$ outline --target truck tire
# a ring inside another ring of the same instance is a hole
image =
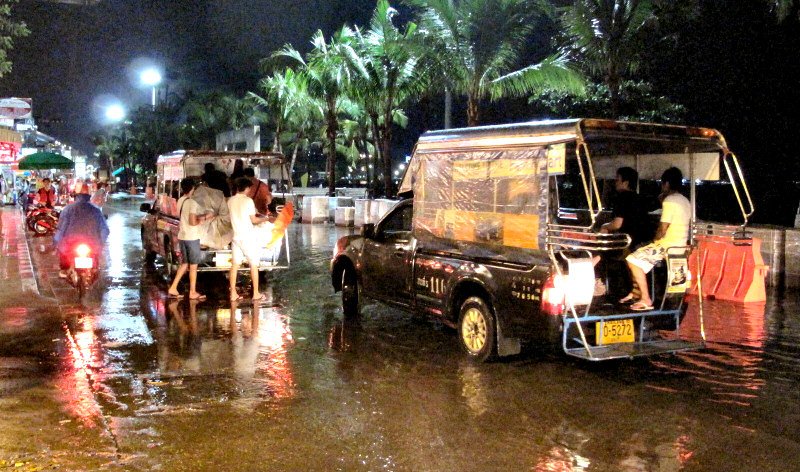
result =
[[[458,332],[460,344],[470,359],[477,362],[484,362],[495,359],[497,355],[496,342],[496,326],[494,317],[491,309],[481,297],[469,297],[462,303],[459,311]]]
[[[165,249],[164,260],[167,273],[170,279],[174,278],[177,271],[178,265],[175,260],[175,256],[171,245],[168,239],[165,243]]]
[[[142,247],[144,252],[145,261],[148,266],[152,266],[155,261],[156,256],[156,252],[152,251],[147,245],[144,234],[144,229],[142,229],[141,234]]]
[[[343,314],[347,317],[355,318],[359,316],[360,312],[359,301],[359,289],[357,276],[354,268],[347,266],[343,271],[341,285]]]

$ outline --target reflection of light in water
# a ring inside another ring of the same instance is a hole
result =
[[[545,456],[541,458],[537,464],[532,470],[535,472],[578,472],[587,470],[590,464],[588,459],[577,454],[563,446],[555,446],[550,449]]]
[[[483,384],[482,374],[477,366],[465,363],[459,367],[459,375],[462,385],[462,389],[461,393],[465,400],[467,405],[476,416],[483,414],[488,410],[488,401],[486,393],[486,388]]]
[[[69,342],[67,358],[72,368],[68,374],[57,379],[57,389],[63,398],[65,404],[70,413],[80,419],[83,424],[88,427],[98,426],[102,413],[93,396],[92,387],[87,376],[90,370],[97,371],[93,375],[94,385],[102,383],[96,378],[101,370],[91,368],[100,366],[101,359],[94,332],[94,317],[86,315],[83,319],[83,327],[72,336],[69,329],[65,329]]]
[[[263,395],[273,398],[288,398],[294,394],[294,381],[287,355],[287,347],[292,341],[292,335],[288,320],[273,307],[255,307],[253,321],[257,324],[257,338],[260,345],[255,368],[257,378],[261,377],[265,384],[262,390]]]
[[[766,336],[764,328],[765,304],[751,303],[746,304],[719,300],[704,303],[704,320],[708,349],[704,350],[679,353],[682,363],[664,362],[654,358],[653,364],[668,370],[691,374],[697,379],[709,385],[714,396],[708,400],[713,402],[743,406],[749,406],[759,390],[766,384],[760,365],[764,356],[763,346]],[[681,325],[681,333],[683,337],[698,338],[700,331],[699,308],[696,298],[691,298],[686,316]]]
[[[115,213],[108,217],[108,225],[110,232],[106,244],[108,256],[106,269],[108,274],[114,278],[123,277],[125,268],[125,252],[123,244],[125,227],[123,215],[119,213]]]

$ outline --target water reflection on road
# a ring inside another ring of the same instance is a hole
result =
[[[800,305],[796,297],[771,297],[767,305],[740,305],[718,301],[706,305],[704,320],[708,343],[706,350],[656,358],[594,365],[529,348],[519,356],[494,364],[474,365],[462,359],[452,330],[442,325],[377,305],[366,306],[360,322],[343,321],[338,297],[332,292],[327,271],[334,241],[349,230],[319,225],[291,225],[292,267],[271,276],[263,283],[267,303],[228,303],[224,275],[204,273],[198,289],[209,296],[203,303],[165,298],[166,282],[157,269],[144,267],[139,249],[138,203],[113,202],[109,222],[113,230],[104,277],[94,298],[80,306],[63,299],[73,341],[74,382],[65,382],[64,394],[87,425],[106,423],[122,451],[140,458],[132,463],[143,469],[157,465],[162,470],[319,470],[642,471],[797,470],[800,451]],[[699,338],[699,313],[694,303],[682,327],[685,334]]]

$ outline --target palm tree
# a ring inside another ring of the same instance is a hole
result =
[[[409,22],[402,31],[393,23],[398,13],[386,0],[379,0],[367,30],[364,34],[358,29],[354,30],[355,46],[358,56],[352,57],[356,70],[366,72],[362,74],[356,74],[356,81],[352,87],[354,96],[364,107],[369,117],[377,143],[382,162],[385,194],[391,194],[391,150],[392,128],[396,116],[404,116],[399,106],[409,97],[416,96],[424,90],[423,81],[424,75],[420,69],[419,57],[414,53],[417,25]]]
[[[347,65],[346,57],[355,55],[350,43],[352,36],[352,30],[346,26],[334,34],[329,43],[325,39],[324,34],[319,30],[314,34],[311,41],[313,48],[307,55],[308,61],[292,46],[287,44],[280,50],[274,53],[272,57],[286,57],[295,62],[307,79],[308,92],[311,97],[324,103],[323,109],[326,126],[326,136],[328,140],[328,148],[327,169],[329,177],[329,195],[335,195],[336,175],[336,140],[339,129],[338,117],[342,100],[346,97],[347,90],[352,79],[353,69]]]
[[[290,135],[288,142],[293,143],[292,155],[289,166],[289,174],[292,174],[298,153],[308,146],[308,136],[312,134],[310,130],[316,126],[322,118],[323,114],[321,105],[309,96],[306,76],[291,69],[286,69],[262,79],[259,83],[259,89],[263,91],[264,96],[249,91],[248,96],[258,105],[270,111],[270,116],[274,118],[275,132],[272,151],[277,152],[283,152],[283,142],[284,134]]]
[[[436,65],[441,83],[453,92],[467,97],[467,115],[469,126],[477,125],[480,117],[479,104],[484,99],[498,100],[505,97],[526,95],[533,91],[546,88],[573,91],[579,94],[583,89],[583,81],[580,75],[570,67],[564,56],[551,56],[538,63],[516,70],[522,52],[534,28],[536,15],[547,13],[546,3],[537,0],[404,0],[417,10],[417,22],[420,26],[420,32],[427,38],[423,46]]]
[[[576,0],[571,7],[566,8],[561,20],[569,41],[568,50],[593,74],[600,74],[609,89],[613,119],[619,116],[619,95],[620,85],[627,75],[635,73],[639,65],[638,56],[643,44],[642,39],[647,26],[653,19],[653,2],[642,0]]]

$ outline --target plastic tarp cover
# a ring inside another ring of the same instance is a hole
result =
[[[200,241],[201,245],[218,250],[226,248],[232,240],[232,229],[229,212],[226,200],[222,191],[211,188],[205,185],[202,185],[195,190],[192,198],[199,204],[201,213],[213,212],[216,216],[216,218],[200,224],[200,230],[201,236]]]
[[[412,162],[414,201],[414,233],[422,241],[451,241],[462,250],[466,247],[477,256],[495,256],[503,251],[496,250],[501,246],[507,248],[540,249],[544,240],[548,198],[547,147],[486,151],[467,151],[432,153],[418,153]]]

